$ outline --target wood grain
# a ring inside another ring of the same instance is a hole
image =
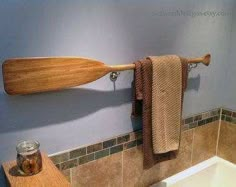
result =
[[[114,71],[118,71],[131,70],[135,69],[135,64],[130,64],[111,66],[106,65],[103,63],[96,60],[89,59],[77,57],[46,57],[44,58],[36,57],[34,58],[22,58],[10,59],[6,60],[3,64],[3,73],[4,87],[6,92],[11,95],[24,94],[28,94],[55,90],[82,85],[96,80],[102,77],[108,73]],[[202,63],[209,66],[210,60],[210,54],[208,54],[203,57],[199,58],[188,59],[188,63]]]
[[[64,88],[77,86],[91,82],[100,78],[109,72],[111,68],[98,61],[88,59],[69,57],[65,58],[33,58],[11,59],[5,61],[3,65],[3,70],[4,86],[7,93],[12,95],[19,94],[26,94],[60,89]]]
[[[43,164],[43,168],[41,172],[35,175],[31,176],[22,176],[18,173],[15,161],[11,161],[9,162],[3,163],[3,168],[7,178],[8,182],[11,187],[68,187],[72,186],[70,184],[63,175],[56,167],[48,157],[47,155],[43,154],[42,153]]]

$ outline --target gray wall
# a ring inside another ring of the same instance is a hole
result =
[[[236,86],[235,82],[236,78],[236,52],[235,54],[236,48],[236,12],[234,11],[233,14],[232,29],[231,34],[230,45],[229,56],[229,60],[226,62],[224,62],[224,65],[226,69],[227,75],[224,81],[223,85],[221,85],[222,90],[224,90],[224,94],[221,95],[224,97],[223,105],[224,107],[236,110],[236,98],[235,100],[236,92]],[[236,0],[234,3],[234,8],[233,8],[235,11],[236,7]]]
[[[184,106],[184,116],[190,115],[224,105],[225,100],[221,97],[226,92],[223,88],[227,75],[227,69],[225,65],[229,60],[229,53],[232,20],[232,16],[219,16],[215,17],[203,16],[194,17],[188,16],[159,16],[160,11],[174,11],[178,10],[189,11],[205,11],[210,10],[223,11],[231,11],[231,0],[205,0],[200,1],[190,0],[173,1],[168,0],[154,1],[99,1],[32,1],[2,0],[0,4],[0,61],[12,57],[41,56],[83,56],[100,60],[111,65],[115,64],[130,63],[140,58],[150,55],[177,54],[188,57],[198,57],[208,52],[212,53],[212,64],[208,68],[201,65],[190,73],[188,89],[185,95]],[[24,96],[9,96],[5,94],[1,78],[0,83],[0,162],[14,158],[16,142],[23,139],[35,139],[40,141],[42,149],[50,154],[83,145],[92,143],[137,129],[141,128],[140,120],[132,121],[130,117],[131,107],[131,84],[133,76],[132,71],[122,72],[116,84],[116,91],[113,90],[113,85],[107,76],[97,81],[82,87],[70,89],[62,91]]]

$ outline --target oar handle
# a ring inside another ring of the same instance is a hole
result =
[[[210,64],[211,59],[211,55],[210,54],[206,54],[205,56],[198,58],[188,59],[188,63],[192,63],[190,64],[195,63],[202,63],[207,66]]]
[[[207,66],[209,65],[211,60],[211,56],[210,54],[206,54],[205,56],[197,58],[188,59],[188,63],[191,64],[196,63],[194,64],[201,63],[202,63]],[[120,71],[131,70],[135,69],[135,64],[125,64],[123,65],[118,65],[108,66],[110,67],[110,71]]]

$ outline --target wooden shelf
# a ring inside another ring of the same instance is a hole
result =
[[[19,175],[17,170],[16,161],[12,161],[3,163],[3,168],[6,175],[8,182],[11,187],[68,187],[72,186],[70,184],[63,175],[48,157],[46,154],[42,154],[43,166],[43,168],[41,172],[35,175],[31,176],[21,176]]]

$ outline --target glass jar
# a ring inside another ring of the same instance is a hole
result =
[[[17,161],[18,171],[19,171],[21,175],[33,175],[39,173],[42,169],[42,157],[39,148],[40,145],[38,141],[28,140],[27,141],[23,141],[18,144],[16,148],[17,152]]]

